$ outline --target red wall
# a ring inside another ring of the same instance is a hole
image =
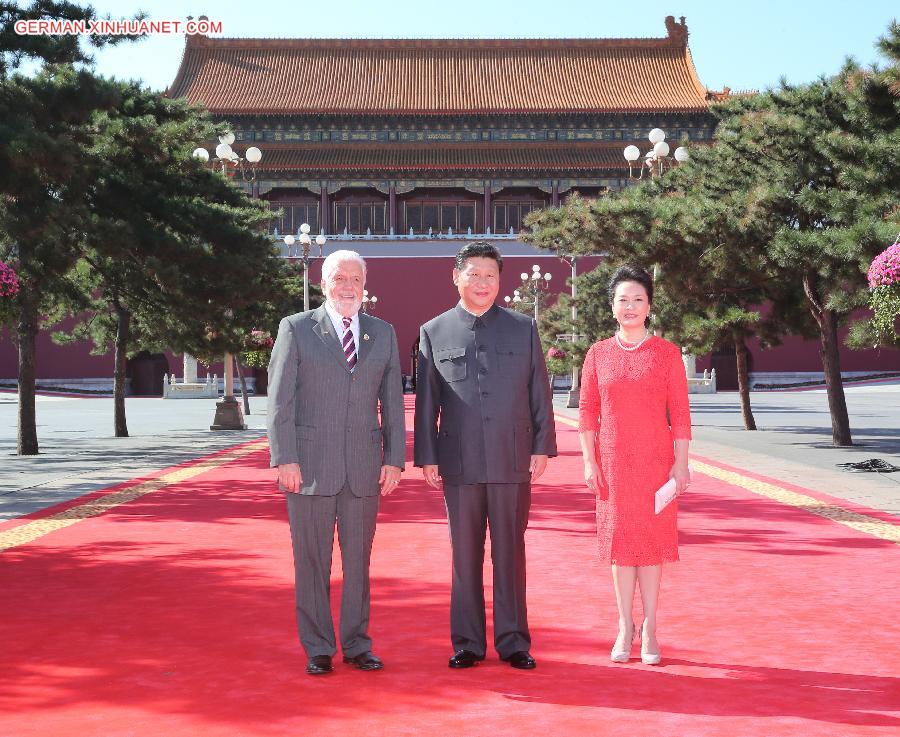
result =
[[[761,350],[755,341],[750,345],[754,355],[753,371],[823,371],[820,353],[820,345],[818,341],[806,341],[794,336],[785,339],[783,345],[765,350]],[[900,370],[900,351],[885,348],[861,350],[850,350],[845,348],[841,353],[841,371],[861,371],[878,370],[895,371]],[[843,341],[848,331],[842,330],[838,339]]]
[[[752,356],[750,370],[754,372],[823,372],[823,367],[820,352],[820,343],[818,339],[806,340],[796,336],[787,336],[779,346],[761,350],[758,340],[752,339],[747,342]],[[900,350],[887,348],[852,350],[843,345],[849,329],[839,329],[840,355],[840,370],[849,372],[858,371],[900,371]],[[710,360],[707,356],[697,360],[697,368],[700,372],[710,367]],[[853,317],[861,318],[866,316],[866,311],[861,311]]]
[[[57,345],[51,339],[49,332],[40,332],[36,341],[36,378],[41,379],[112,377],[114,372],[113,357],[112,353],[101,356],[90,355],[90,344],[80,343],[65,345]],[[18,374],[18,357],[14,334],[7,330],[0,330],[0,379],[15,379]]]

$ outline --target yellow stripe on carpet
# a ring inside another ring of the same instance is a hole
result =
[[[82,520],[97,516],[111,509],[145,495],[184,481],[266,447],[267,440],[259,440],[202,460],[194,464],[101,496],[87,503],[73,507],[47,517],[36,519],[0,533],[0,552],[29,543],[52,532],[62,529]]]

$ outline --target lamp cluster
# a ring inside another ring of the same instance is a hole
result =
[[[531,304],[534,308],[535,321],[539,320],[540,291],[546,291],[553,276],[549,272],[541,274],[540,266],[533,264],[531,273],[523,272],[520,275],[522,282],[519,288],[515,289],[512,296],[505,296],[504,300],[507,304],[516,303]]]
[[[299,226],[298,237],[288,234],[283,237],[283,241],[288,250],[287,255],[290,256],[292,247],[299,241],[304,268],[303,271],[303,297],[304,311],[309,311],[309,275],[310,255],[311,245],[313,241],[310,236],[310,227],[308,223],[304,223]],[[325,235],[321,233],[315,236],[314,242],[319,246],[319,257],[323,256],[326,239]]]
[[[363,290],[362,311],[365,313],[374,308],[378,301],[378,297],[375,295],[370,295],[368,290]]]
[[[653,128],[648,135],[652,148],[644,154],[644,158],[640,165],[640,172],[637,178],[642,178],[646,170],[650,177],[662,173],[665,165],[672,166],[673,162],[682,163],[689,159],[689,151],[684,147],[680,146],[676,148],[672,156],[669,156],[671,146],[665,141],[666,135],[661,128]],[[633,168],[635,164],[641,157],[640,149],[635,145],[629,145],[624,150],[624,156],[629,164],[629,175],[633,177]]]
[[[261,161],[262,153],[259,148],[252,146],[246,150],[243,157],[232,149],[235,138],[234,134],[228,131],[218,137],[219,143],[216,147],[213,162],[221,165],[223,174],[232,176],[239,170],[244,181],[253,181],[256,177],[255,165]],[[204,147],[197,147],[193,152],[193,157],[203,163],[210,162],[210,154]],[[249,175],[244,165],[245,162],[250,165]],[[227,170],[229,166],[233,167],[231,171]]]
[[[304,256],[305,260],[309,258],[309,251],[312,241],[310,234],[310,226],[306,223],[302,223],[299,229],[299,234],[297,238],[292,234],[288,234],[283,237],[283,241],[289,249],[299,240]],[[323,254],[323,248],[326,242],[326,235],[319,233],[314,240],[320,251],[320,258]]]

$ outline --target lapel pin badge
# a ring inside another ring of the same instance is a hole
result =
[[[363,340],[368,341],[370,339],[368,334],[364,334],[363,336]]]

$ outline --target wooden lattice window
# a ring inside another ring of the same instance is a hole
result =
[[[381,202],[343,203],[334,203],[334,229],[337,234],[346,232],[350,234],[365,234],[370,231],[374,234],[383,234],[387,233],[386,224],[386,203]]]
[[[536,201],[522,201],[520,202],[494,202],[493,207],[493,221],[492,232],[498,234],[507,233],[511,227],[514,233],[518,233],[522,229],[525,216],[533,210],[545,208],[547,203]]]
[[[404,232],[408,233],[411,228],[415,234],[427,233],[430,227],[434,233],[445,232],[452,228],[453,232],[465,232],[469,228],[475,229],[475,223],[476,203],[472,201],[419,201],[405,204],[405,223]]]
[[[273,222],[270,227],[276,228],[280,234],[296,234],[302,223],[309,224],[311,232],[315,234],[319,233],[319,204],[304,203],[274,202],[269,205],[273,211],[283,210],[282,216]]]

